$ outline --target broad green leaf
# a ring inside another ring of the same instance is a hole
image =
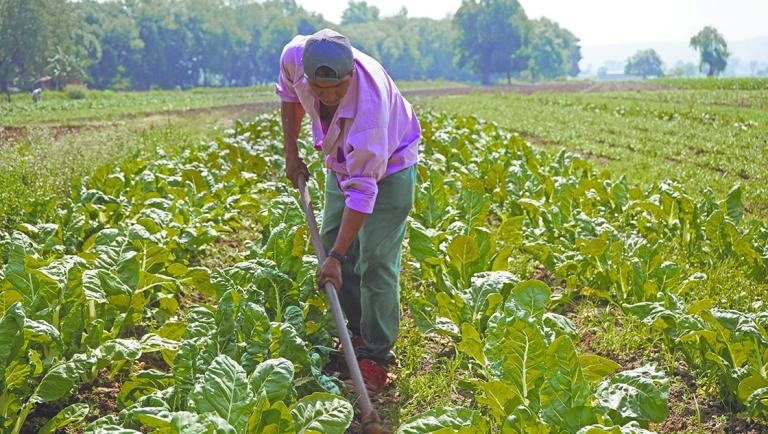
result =
[[[504,271],[486,272],[478,273],[472,276],[470,282],[470,288],[462,292],[461,296],[464,306],[456,306],[461,308],[464,321],[470,322],[480,331],[484,330],[487,318],[495,312],[496,308],[501,301],[508,296],[514,285],[518,283],[519,279],[511,273]]]
[[[80,376],[90,371],[93,367],[95,363],[95,359],[84,354],[76,354],[72,359],[56,365],[47,372],[33,394],[30,398],[30,402],[39,403],[56,400],[67,396],[74,385],[80,381]]]
[[[14,287],[23,298],[25,305],[32,307],[38,300],[40,288],[39,278],[28,272],[25,262],[28,257],[37,258],[38,256],[36,252],[39,248],[25,235],[19,232],[14,232],[11,237],[10,242],[10,249],[8,253],[8,262],[6,263],[4,272],[6,280]]]
[[[272,403],[282,400],[288,393],[291,387],[294,376],[294,369],[293,364],[289,360],[282,358],[270,359],[258,364],[250,379],[251,389],[256,397],[263,395]]]
[[[6,309],[2,318],[0,318],[0,372],[5,372],[6,367],[15,359],[25,341],[23,331],[24,324],[26,319],[21,302],[16,302]]]
[[[178,341],[164,338],[154,333],[149,333],[142,336],[139,343],[142,353],[147,353],[165,350],[174,351],[178,350],[180,344]]]
[[[736,183],[726,195],[726,199],[722,202],[721,207],[727,218],[735,224],[738,224],[741,220],[743,216],[742,207],[743,209],[742,200],[742,192],[743,188],[741,183]]]
[[[471,228],[475,228],[483,225],[490,206],[490,203],[482,192],[483,184],[475,179],[474,185],[466,178],[464,187],[461,192],[458,203],[458,207],[462,214],[462,220]]]
[[[514,253],[516,248],[512,247],[505,247],[498,252],[495,257],[492,263],[491,271],[503,271],[507,270],[509,257]]]
[[[270,346],[271,358],[278,358],[282,357],[289,360],[293,363],[295,372],[300,373],[308,370],[311,364],[309,353],[306,342],[299,336],[291,325],[284,323],[273,323],[271,328],[272,334],[272,342]]]
[[[106,275],[99,274],[100,280],[107,276],[116,277],[120,285],[114,279],[102,280],[103,288],[109,295],[109,289],[113,288],[120,292],[126,292],[125,288],[116,288],[119,286],[131,288],[128,292],[137,288],[141,270],[138,253],[127,238],[118,235],[118,231],[112,232],[109,228],[98,233],[94,252],[99,254],[94,261],[94,267],[101,271],[106,271]]]
[[[462,322],[462,313],[465,303],[464,299],[455,294],[450,294],[446,292],[439,292],[434,296],[437,303],[438,315],[447,319],[454,324],[458,324]],[[469,315],[465,320],[470,321]]]
[[[510,246],[517,246],[523,241],[523,216],[506,217],[499,227],[497,233],[497,239],[504,244]]]
[[[96,354],[101,364],[106,365],[120,361],[133,361],[139,359],[142,354],[142,348],[140,343],[134,339],[114,339],[104,343],[97,349]]]
[[[248,434],[291,434],[295,433],[293,418],[290,411],[283,401],[276,402],[270,406],[266,400],[262,400],[263,407],[254,406],[254,412],[251,416],[249,423]]]
[[[585,405],[591,392],[589,385],[584,378],[576,352],[570,337],[560,335],[550,346],[547,350],[547,370],[544,382],[540,390],[541,417],[549,424],[571,432],[581,427],[573,425],[573,421],[568,411]]]
[[[669,415],[668,402],[669,383],[664,373],[653,366],[645,366],[636,369],[620,372],[599,384],[595,394],[601,406],[611,411],[624,422],[635,421],[642,423],[649,422],[661,422]]]
[[[717,323],[732,333],[731,339],[736,342],[740,342],[749,339],[753,339],[760,344],[764,346],[768,344],[759,327],[754,318],[750,315],[737,311],[733,310],[711,309],[711,316],[718,321]],[[703,314],[702,317],[707,318]]]
[[[210,355],[202,353],[193,340],[183,340],[174,359],[172,371],[174,377],[175,387],[174,392],[182,399],[183,409],[186,405],[186,394],[193,390],[205,371],[205,368],[211,363]]]
[[[571,320],[566,317],[565,316],[550,312],[545,312],[543,316],[543,322],[548,328],[554,331],[556,336],[569,336],[573,338],[577,337],[577,332],[576,327]]]
[[[613,425],[615,426],[607,426],[598,424],[586,426],[579,430],[576,434],[655,434],[655,432],[644,429],[635,422],[631,422],[623,426]]]
[[[291,411],[294,422],[294,426],[296,434],[311,433],[334,434],[343,434],[351,423],[353,416],[353,409],[351,404],[337,396],[322,392],[318,392],[307,396],[298,401]]]
[[[216,328],[211,340],[216,348],[212,352],[218,355],[225,354],[231,357],[237,357],[238,353],[237,342],[237,335],[235,329],[235,322],[241,298],[241,296],[237,290],[232,289],[227,291],[219,298],[215,314]]]
[[[602,255],[605,251],[608,245],[607,239],[603,238],[597,238],[587,239],[581,238],[577,240],[577,245],[580,251],[584,254],[588,256],[594,257],[598,257]]]
[[[653,325],[662,330],[666,329],[674,324],[678,316],[676,313],[668,309],[661,303],[642,302],[636,304],[628,305],[626,304],[622,306],[625,311],[630,314],[635,316],[644,322],[649,325]]]
[[[447,251],[452,264],[458,269],[460,270],[467,264],[479,258],[479,252],[477,243],[474,237],[463,235],[456,235],[448,246]]]
[[[10,363],[5,370],[5,380],[4,387],[6,391],[13,391],[27,386],[27,382],[32,375],[32,365],[25,360],[21,359],[17,359]]]
[[[487,362],[483,350],[484,345],[481,337],[475,328],[470,324],[464,322],[461,326],[461,334],[462,340],[457,345],[458,350],[465,353],[473,358],[478,362],[483,365]]]
[[[120,408],[125,408],[135,403],[142,397],[158,391],[167,389],[173,382],[173,378],[172,374],[152,369],[140,371],[132,374],[128,380],[124,381],[117,398]]]
[[[699,313],[703,311],[706,311],[711,309],[713,305],[713,301],[710,299],[704,299],[693,303],[689,306],[688,311],[689,314],[694,315]]]
[[[437,334],[454,338],[459,338],[461,334],[459,327],[457,326],[455,322],[448,318],[442,317],[438,317],[435,319],[433,331]]]
[[[90,411],[88,404],[82,403],[77,403],[69,406],[60,411],[57,415],[50,419],[38,432],[38,434],[51,434],[63,427],[72,423],[78,422],[84,419]]]
[[[433,241],[434,237],[429,230],[425,228],[419,223],[413,219],[409,219],[410,226],[408,242],[411,254],[418,261],[423,262],[429,259],[438,257],[437,251],[434,246]]]
[[[501,430],[502,434],[549,434],[551,429],[539,416],[537,412],[531,411],[530,408],[524,405],[519,405],[508,414],[502,426]]]
[[[170,432],[174,434],[238,434],[242,432],[235,429],[228,421],[213,413],[198,414],[189,412],[177,412],[173,414],[170,424]]]
[[[226,355],[219,355],[213,361],[205,373],[201,382],[197,384],[190,397],[199,411],[204,412],[213,412],[226,421],[238,431],[244,430],[247,425],[250,409],[253,399],[253,395],[249,389],[245,371],[236,362]]]
[[[173,415],[166,407],[142,406],[137,407],[131,407],[126,409],[121,412],[125,417],[141,425],[142,427],[157,430],[161,432],[168,432],[171,428],[171,422]]]
[[[502,315],[496,314],[489,322],[489,327],[486,335],[485,354],[490,372],[497,378],[512,382],[516,388],[516,392],[523,398],[523,404],[529,404],[529,393],[537,393],[533,389],[546,370],[546,350],[541,332],[531,323],[515,317],[510,321],[505,321]]]
[[[764,387],[754,391],[749,397],[747,404],[748,409],[750,414],[755,417],[764,418],[768,415],[768,387]]]
[[[750,397],[756,390],[768,387],[768,380],[761,375],[756,373],[742,380],[741,380],[738,386],[738,396],[741,402],[747,404],[750,398]]]
[[[210,424],[203,420],[200,415],[189,412],[176,412],[171,419],[171,432],[175,434],[210,434],[212,431]]]
[[[82,275],[83,283],[83,290],[88,300],[93,300],[99,303],[104,303],[109,302],[120,308],[127,308],[129,304],[129,300],[132,293],[131,289],[127,286],[117,277],[105,270],[85,270]]]
[[[594,383],[602,380],[615,372],[620,366],[619,364],[610,359],[593,354],[583,354],[578,356],[579,360],[585,380],[590,383]]]
[[[408,420],[397,429],[396,434],[456,433],[467,434],[472,433],[482,433],[487,431],[487,423],[479,411],[458,407],[442,407],[427,411]]]
[[[478,387],[480,393],[476,394],[475,398],[479,404],[483,404],[489,407],[492,414],[498,423],[502,423],[507,415],[511,413],[513,409],[522,403],[522,397],[516,393],[515,388],[509,384],[501,380],[492,380],[485,382],[481,382]]]
[[[269,346],[271,342],[271,327],[268,315],[262,306],[249,302],[243,302],[241,306],[237,324],[245,340],[248,344],[241,358],[241,363],[247,372],[253,372],[256,365],[267,358],[269,354]]]
[[[306,320],[302,308],[296,305],[292,305],[287,307],[284,311],[284,315],[283,322],[287,323],[293,326],[299,335],[306,336]]]
[[[514,287],[511,294],[511,298],[521,305],[526,312],[533,318],[541,318],[549,300],[550,295],[550,291],[547,285],[543,282],[539,280],[529,280],[520,283]]]

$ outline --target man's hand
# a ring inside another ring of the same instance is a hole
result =
[[[302,158],[297,155],[286,154],[286,175],[292,183],[294,187],[298,188],[298,181],[299,175],[304,175],[306,181],[308,180],[310,175],[307,166]]]
[[[323,263],[318,274],[318,288],[322,290],[326,282],[329,282],[339,291],[343,282],[342,277],[342,269],[341,262],[335,258],[328,256]]]

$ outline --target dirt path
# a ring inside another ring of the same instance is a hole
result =
[[[513,92],[525,95],[542,92],[583,93],[634,91],[651,91],[666,90],[670,88],[643,82],[554,82],[550,83],[512,85],[494,87],[463,87],[408,90],[402,93],[407,97],[417,97],[464,95],[475,93],[498,93]],[[196,116],[224,111],[239,112],[251,112],[255,113],[279,109],[279,101],[270,102],[252,103],[152,112],[133,113],[120,116],[116,119],[105,120],[98,117],[86,117],[69,119],[64,122],[66,126],[61,123],[45,123],[33,127],[50,128],[56,136],[75,133],[83,129],[95,129],[115,126],[118,120],[127,120],[155,116]],[[0,147],[23,138],[32,126],[26,125],[0,127]]]

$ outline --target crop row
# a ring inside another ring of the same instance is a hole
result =
[[[40,432],[49,432],[86,418],[90,409],[70,394],[100,376],[122,379],[117,412],[89,423],[86,432],[344,432],[352,420],[352,406],[343,396],[340,382],[321,373],[334,339],[324,300],[313,288],[315,267],[296,194],[280,179],[282,171],[278,119],[273,114],[236,128],[211,143],[193,146],[178,155],[103,167],[74,188],[71,198],[30,204],[27,222],[0,242],[3,265],[0,280],[5,312],[0,322],[1,420],[3,432],[20,433],[28,415],[41,405],[62,408]],[[710,300],[687,305],[683,296],[707,276],[685,272],[665,257],[671,244],[698,263],[728,258],[756,281],[766,280],[768,230],[756,224],[743,228],[739,186],[720,202],[712,196],[696,203],[676,184],[666,183],[645,191],[595,172],[589,163],[564,152],[554,155],[534,149],[518,137],[474,119],[428,114],[423,121],[424,143],[415,210],[410,221],[406,270],[421,281],[414,297],[404,300],[422,332],[449,337],[468,377],[458,385],[474,397],[472,408],[436,407],[401,424],[399,433],[423,433],[449,429],[465,432],[647,432],[650,423],[666,419],[669,384],[662,370],[652,365],[626,371],[609,359],[577,352],[575,325],[555,311],[577,297],[598,297],[640,317],[665,336],[665,344],[684,355],[691,366],[717,377],[726,397],[752,413],[765,418],[766,385],[766,316],[716,309]],[[217,241],[239,227],[244,213],[257,215],[260,233],[241,263],[217,270],[195,265]],[[529,254],[567,283],[556,295],[542,281],[526,281],[508,272],[510,257]],[[312,196],[321,198],[322,169],[313,163]],[[154,361],[149,369],[136,369],[138,360]]]

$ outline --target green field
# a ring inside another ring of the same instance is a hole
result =
[[[561,147],[591,159],[611,173],[625,175],[630,181],[646,185],[672,179],[682,182],[690,191],[700,194],[708,186],[721,196],[737,183],[744,183],[746,209],[752,215],[763,218],[768,214],[768,120],[768,90],[764,87],[760,90],[687,90],[597,93],[539,93],[528,96],[513,93],[477,94],[416,99],[417,103],[428,108],[477,117],[494,122],[519,134],[538,145],[555,151]]]
[[[553,93],[548,85],[530,95],[479,88],[467,95],[462,83],[403,82],[403,91],[436,90],[437,95],[412,94],[424,131],[415,204],[404,249],[402,280],[403,319],[393,383],[374,403],[387,424],[403,433],[452,432],[706,433],[713,432],[766,432],[768,412],[768,200],[768,93],[762,80],[663,81],[663,90]],[[20,101],[0,107],[5,128],[0,131],[0,292],[4,313],[0,320],[0,368],[5,370],[0,406],[0,432],[138,433],[143,432],[359,432],[354,395],[321,369],[334,335],[324,298],[312,288],[316,266],[296,193],[284,179],[280,126],[271,89],[263,88],[132,93],[90,93],[83,101],[50,94],[43,106]],[[323,171],[318,157],[310,165],[316,210],[321,208]],[[304,154],[314,155],[308,142],[301,143]]]

